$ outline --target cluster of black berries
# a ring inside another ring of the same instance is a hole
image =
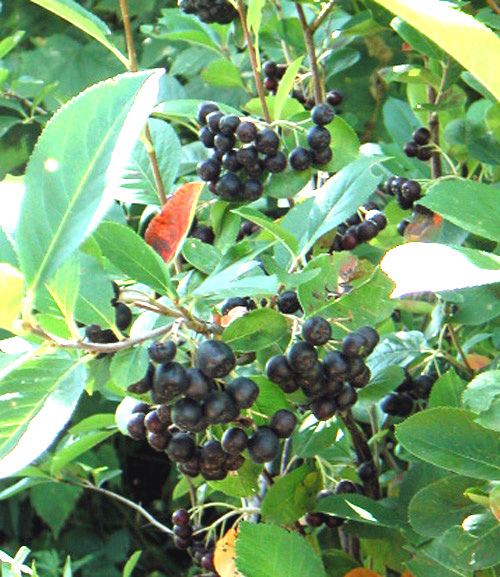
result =
[[[226,343],[216,340],[206,340],[198,346],[195,357],[195,367],[186,369],[179,363],[174,361],[177,346],[171,341],[152,343],[148,350],[151,361],[144,379],[128,388],[131,392],[143,394],[149,391],[154,407],[143,403],[132,404],[126,399],[117,414],[121,414],[128,435],[137,440],[146,439],[153,449],[166,453],[170,460],[178,464],[179,470],[187,476],[195,477],[201,473],[206,480],[223,480],[228,472],[238,470],[245,462],[242,452],[247,449],[251,459],[258,463],[263,463],[275,458],[279,450],[280,439],[290,436],[296,423],[296,417],[290,410],[277,411],[271,418],[270,426],[259,427],[249,436],[240,426],[227,429],[220,441],[211,439],[200,445],[196,443],[196,434],[204,432],[209,425],[228,424],[238,419],[241,410],[251,408],[259,395],[259,388],[252,379],[240,376],[227,383],[219,380],[228,376],[237,363],[234,353]]]
[[[265,76],[264,81],[264,88],[272,94],[276,94],[278,88],[279,82],[283,77],[288,67],[284,64],[278,64],[274,61],[265,61],[262,68]]]
[[[120,331],[124,331],[130,326],[133,317],[131,309],[123,303],[119,302],[120,292],[119,286],[112,280],[112,284],[114,296],[111,300],[111,304],[115,310],[115,325]],[[88,342],[102,344],[114,343],[119,340],[111,329],[102,329],[100,325],[96,324],[90,324],[85,329],[85,337]]]
[[[415,202],[421,198],[422,194],[422,190],[420,184],[416,181],[410,180],[404,177],[392,176],[385,183],[384,189],[387,194],[395,196],[398,204],[404,211],[413,208]]]
[[[389,415],[403,417],[408,416],[413,410],[415,400],[426,400],[429,396],[433,385],[435,381],[433,377],[423,374],[413,377],[407,372],[402,383],[396,387],[395,392],[389,394],[382,399],[380,403],[380,407],[382,411]]]
[[[311,110],[316,104],[315,98],[306,96],[301,87],[295,88],[292,93],[292,97],[298,101],[303,105],[306,110]],[[338,90],[334,90],[329,91],[326,95],[325,100],[330,106],[335,107],[340,106],[343,101],[343,94]]]
[[[340,252],[346,250],[352,250],[361,243],[370,241],[376,237],[387,225],[387,220],[385,216],[375,203],[370,201],[359,207],[358,211],[338,227],[330,249],[331,251]]]
[[[215,234],[212,227],[207,226],[202,224],[199,224],[197,218],[195,217],[191,226],[191,228],[188,234],[189,237],[197,239],[204,243],[208,244],[213,245],[215,238]]]
[[[333,529],[342,526],[345,520],[341,517],[319,512],[307,512],[304,519],[306,524],[311,527],[316,528],[322,526],[323,524],[327,527]],[[365,494],[362,486],[349,480],[342,480],[337,483],[334,491],[330,489],[325,489],[319,492],[316,497],[316,502],[319,502],[323,499],[336,494],[336,495],[349,493],[354,494]]]
[[[215,149],[212,157],[197,164],[197,171],[201,179],[209,183],[209,190],[223,200],[231,202],[247,201],[252,202],[263,196],[264,188],[260,178],[264,178],[269,173],[279,173],[285,170],[287,163],[286,155],[280,149],[280,139],[278,134],[270,128],[259,130],[255,124],[231,114],[224,115],[214,102],[203,102],[198,109],[198,119],[202,126],[198,137],[205,147]],[[241,147],[236,147],[237,140],[241,143]]]
[[[254,300],[248,297],[232,297],[224,302],[221,308],[221,314],[224,316],[228,314],[231,310],[237,307],[242,307],[248,310],[254,310],[257,308],[256,304]]]
[[[311,119],[314,125],[307,133],[307,143],[309,148],[301,147],[296,147],[290,152],[288,160],[293,170],[300,171],[305,171],[313,165],[319,167],[326,166],[332,159],[332,153],[330,145],[331,141],[331,132],[325,127],[333,121],[335,113],[332,107],[326,103],[315,105],[311,112]]]
[[[172,514],[172,518],[174,537],[174,544],[178,549],[185,550],[189,549],[189,552],[195,564],[206,572],[202,577],[218,577],[214,564],[214,543],[212,539],[206,544],[205,539],[199,531],[195,532],[196,527],[192,525],[188,511],[184,509],[178,509]]]
[[[180,9],[187,14],[193,14],[199,18],[202,22],[211,23],[227,24],[238,18],[238,12],[230,3],[225,0],[179,0],[178,4]]]
[[[266,366],[266,375],[269,380],[279,385],[285,393],[292,393],[300,389],[311,401],[308,407],[318,420],[328,420],[338,411],[345,411],[357,401],[356,388],[361,388],[369,382],[371,374],[363,359],[372,352],[379,341],[379,334],[372,327],[364,327],[345,337],[342,343],[341,351],[333,351],[326,354],[321,362],[316,347],[324,345],[331,339],[331,327],[327,320],[319,316],[313,316],[306,320],[302,328],[302,340],[295,343],[289,348],[287,355],[278,355],[270,358]]]
[[[432,157],[433,151],[431,146],[429,146],[431,135],[430,131],[426,127],[417,128],[412,135],[412,139],[404,145],[404,153],[411,158],[416,157],[422,161],[427,161]]]

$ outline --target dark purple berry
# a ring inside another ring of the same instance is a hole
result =
[[[254,145],[247,145],[237,150],[237,161],[245,167],[254,165],[258,160],[258,152]]]
[[[325,519],[325,515],[322,513],[317,513],[307,512],[304,519],[307,525],[314,528],[319,527],[324,523]]]
[[[342,411],[347,409],[355,404],[357,400],[357,393],[354,388],[349,385],[345,385],[339,394],[337,395],[336,399],[338,407],[338,410]]]
[[[187,375],[185,369],[178,362],[169,362],[171,363],[159,364],[156,368],[153,383],[153,390],[159,402],[167,402],[173,398],[173,397],[185,392],[187,388]]]
[[[219,123],[220,119],[224,116],[222,112],[218,111],[214,111],[214,112],[209,113],[206,118],[207,123],[208,127],[214,134],[218,134],[220,130],[219,127]]]
[[[172,408],[172,420],[175,425],[183,429],[191,430],[203,419],[203,411],[201,406],[198,401],[188,398],[183,398],[175,403]]]
[[[177,348],[173,341],[159,342],[161,341],[155,341],[149,345],[148,350],[149,358],[153,361],[157,363],[167,363],[173,361],[175,357]]]
[[[196,451],[196,445],[193,437],[185,433],[176,433],[171,439],[166,450],[167,454],[172,461],[181,463],[189,461],[192,458]]]
[[[409,201],[414,202],[421,198],[421,187],[419,183],[415,181],[409,181],[404,183],[401,189],[401,193],[403,197]]]
[[[248,202],[252,202],[258,200],[262,195],[264,191],[264,188],[262,184],[258,179],[254,178],[250,178],[244,182],[243,191],[243,199]]]
[[[274,154],[268,155],[264,158],[264,166],[265,170],[271,173],[279,173],[283,172],[286,168],[287,164],[287,160],[286,156],[283,152],[279,151]]]
[[[233,427],[226,430],[222,437],[221,442],[222,447],[226,453],[231,455],[235,455],[239,454],[244,451],[247,447],[248,443],[248,437],[245,431],[238,427]]]
[[[242,169],[243,165],[238,161],[237,154],[237,150],[230,150],[223,155],[222,162],[224,167],[231,172],[235,173]]]
[[[334,117],[334,111],[330,105],[325,103],[322,103],[317,105],[312,109],[311,114],[311,118],[314,124],[320,126],[324,126],[332,122]]]
[[[259,388],[254,381],[246,377],[240,377],[233,380],[226,388],[226,392],[233,400],[239,409],[248,409],[254,404],[259,394]]]
[[[422,146],[428,144],[430,140],[431,136],[430,132],[427,128],[423,127],[418,127],[420,128],[416,129],[412,135],[412,138],[417,144]]]
[[[233,201],[237,201],[242,199],[243,191],[243,184],[239,177],[235,174],[228,172],[219,179],[216,186],[216,194],[222,199],[230,202]]]
[[[266,426],[261,426],[250,437],[248,445],[248,454],[253,461],[257,463],[263,463],[271,461],[278,455],[280,443],[279,439],[272,429]]]
[[[269,77],[265,77],[264,82],[264,87],[267,91],[272,92],[276,92],[276,91],[278,87],[278,81],[274,78]]]
[[[321,126],[316,125],[309,130],[307,134],[307,142],[310,148],[314,150],[320,150],[325,149],[329,147],[331,142],[331,135],[328,129]]]
[[[239,125],[236,130],[236,135],[239,140],[244,143],[248,143],[252,142],[255,138],[257,134],[257,127],[253,123],[246,121],[242,121]]]
[[[315,347],[304,341],[299,341],[291,346],[287,354],[287,359],[290,366],[295,373],[306,373],[312,369],[318,360],[318,355]]]
[[[323,363],[323,368],[325,373],[329,378],[338,379],[342,379],[346,378],[349,370],[349,366],[348,361],[345,356],[341,353],[337,351],[329,352],[324,358]]]
[[[205,160],[198,163],[196,168],[198,174],[203,181],[216,181],[219,177],[221,169],[221,163],[211,157],[210,159]]]
[[[340,91],[336,90],[330,90],[326,95],[326,100],[329,105],[334,106],[338,106],[342,103],[343,99],[343,95]]]
[[[296,291],[288,290],[281,293],[278,298],[276,303],[279,311],[284,314],[293,314],[301,309],[300,305]]]
[[[280,142],[278,134],[274,130],[266,128],[257,133],[255,140],[255,145],[257,150],[261,153],[266,155],[275,154],[278,150]]]
[[[215,136],[210,130],[208,127],[205,126],[200,130],[199,135],[199,139],[205,148],[213,148],[214,146],[214,136]]]
[[[419,148],[419,146],[414,140],[407,142],[404,146],[403,150],[406,156],[410,158],[413,158],[417,156]]]
[[[164,452],[171,438],[170,432],[166,431],[163,433],[158,433],[148,432],[147,437],[147,441],[151,448],[159,452]]]
[[[295,379],[295,375],[290,366],[285,355],[278,355],[269,359],[266,365],[265,371],[268,379],[273,382],[278,384],[285,393],[292,393],[299,389],[299,385]]]
[[[375,348],[379,342],[380,337],[377,331],[373,328],[369,326],[364,326],[356,331],[357,334],[361,336],[364,340],[365,344],[365,355],[370,354]]]
[[[378,235],[379,230],[376,224],[369,220],[367,220],[356,226],[356,234],[359,241],[364,242],[374,239]]]
[[[413,402],[411,398],[404,393],[390,393],[381,400],[380,407],[382,411],[389,415],[403,417],[409,415],[413,408]]]
[[[172,515],[172,523],[175,525],[181,526],[185,526],[189,525],[190,521],[190,517],[188,511],[184,509],[179,509],[175,511],[174,511]]]
[[[294,430],[297,423],[297,418],[294,413],[286,409],[280,409],[274,413],[271,419],[270,423],[270,427],[279,438],[282,439],[289,438],[292,434]]]
[[[357,236],[357,231],[355,227],[350,227],[347,231],[343,236],[341,241],[343,250],[352,250],[359,244],[359,240]]]
[[[290,152],[288,160],[293,170],[302,172],[308,169],[311,165],[312,161],[312,157],[311,153],[308,149],[301,147],[297,147]]]
[[[204,340],[198,347],[195,359],[196,367],[200,369],[208,378],[222,378],[229,374],[234,368],[236,364],[235,356],[229,345],[219,340]]]
[[[431,147],[421,147],[418,152],[417,157],[419,160],[424,161],[429,161],[433,154],[433,151]]]
[[[238,127],[240,123],[240,118],[236,115],[224,115],[219,121],[219,128],[221,133],[226,136],[233,135]]]
[[[349,480],[343,480],[339,481],[335,489],[335,494],[354,494],[358,492],[355,483]]]
[[[227,135],[221,134],[217,134],[214,139],[214,146],[217,152],[224,154],[233,149],[236,141],[234,134]],[[213,178],[209,180],[214,180]]]
[[[227,455],[223,449],[220,442],[212,439],[207,441],[201,448],[201,462],[214,468],[220,468],[224,463],[226,459]]]
[[[126,305],[120,302],[115,305],[115,323],[117,327],[120,331],[124,331],[129,327],[131,323],[133,318],[131,309]]]
[[[127,431],[130,437],[136,440],[142,440],[146,438],[147,431],[145,425],[145,413],[133,413],[129,418],[127,425]]]
[[[366,213],[365,217],[367,221],[372,222],[376,225],[379,231],[381,231],[385,229],[387,225],[387,219],[385,215],[381,211],[377,210],[371,210]]]
[[[345,357],[355,357],[360,355],[363,349],[365,342],[362,336],[361,336],[356,333],[351,333],[344,338],[342,344],[342,352]]]
[[[263,73],[264,71],[265,76],[270,77],[276,77],[278,72],[277,64],[275,61],[267,60],[269,61],[265,61],[262,67]]]
[[[210,113],[218,111],[219,109],[216,103],[212,102],[202,102],[198,107],[197,113],[198,119],[201,124],[206,124],[207,120],[207,117]]]
[[[216,424],[227,423],[237,418],[239,412],[235,403],[227,393],[220,391],[213,391],[207,398],[204,403],[204,415],[208,424]]]
[[[325,166],[330,163],[333,157],[333,153],[330,147],[326,147],[328,148],[313,150],[312,153],[312,161],[315,166],[321,167]]]
[[[167,425],[160,420],[157,409],[152,411],[148,412],[144,420],[144,423],[147,430],[149,432],[160,434],[166,431]]]
[[[188,397],[195,400],[202,401],[206,399],[214,387],[213,382],[208,378],[197,368],[188,368],[186,372],[187,376],[188,384],[187,388],[184,393]]]
[[[337,409],[337,404],[336,400],[330,397],[321,397],[311,402],[311,411],[316,418],[320,421],[324,421],[329,419],[334,416]]]
[[[404,236],[406,229],[410,223],[407,219],[400,221],[397,227],[397,231],[399,235]]]
[[[332,335],[332,331],[330,323],[325,319],[319,316],[313,316],[306,320],[302,328],[302,336],[307,343],[316,346],[321,346],[327,343],[330,339]]]
[[[191,238],[195,238],[199,240],[204,243],[213,245],[215,239],[215,235],[213,229],[205,225],[197,225],[189,235]]]

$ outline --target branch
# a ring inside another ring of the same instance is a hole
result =
[[[364,462],[370,463],[376,472],[377,469],[374,464],[372,454],[365,437],[363,433],[358,427],[353,417],[351,410],[350,409],[340,415],[351,436],[358,461],[360,464]],[[364,488],[368,497],[375,499],[375,500],[380,499],[381,493],[377,475],[374,478],[367,482],[363,482]]]
[[[313,37],[314,32],[311,32],[311,27],[308,26],[304,11],[300,3],[296,2],[295,5],[296,9],[302,29],[307,52],[312,74],[315,100],[317,105],[323,101],[323,90],[316,55]]]
[[[261,77],[254,45],[248,27],[243,0],[238,0],[237,8],[242,27],[247,44],[250,59],[255,81],[258,94],[261,104],[264,116],[267,123],[271,123],[271,119],[265,98],[265,95]]]
[[[500,15],[500,8],[495,1],[496,0],[486,0],[490,7],[499,15]]]
[[[7,89],[3,89],[2,93],[5,98],[15,100],[19,102],[24,106],[32,110],[36,113],[42,115],[46,115],[50,112],[44,109],[39,106],[35,106],[32,101],[17,94]]]
[[[312,36],[316,31],[323,23],[332,11],[335,6],[335,1],[333,0],[330,3],[324,6],[316,18],[309,27]]]

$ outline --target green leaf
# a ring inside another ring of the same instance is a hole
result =
[[[239,68],[229,60],[223,59],[211,61],[201,72],[201,76],[205,82],[217,86],[232,88],[238,87],[240,88],[244,88],[244,84],[240,74]]]
[[[445,406],[461,408],[462,406],[461,397],[467,383],[461,379],[455,372],[453,369],[449,369],[446,373],[439,378],[433,385],[429,399],[429,408],[443,407]]]
[[[132,574],[142,554],[142,550],[138,550],[133,553],[126,562],[123,570],[122,577],[131,577]]]
[[[409,521],[415,531],[420,534],[427,537],[438,537],[454,525],[460,525],[466,517],[481,510],[481,507],[464,496],[464,492],[470,487],[474,485],[474,479],[462,477],[446,477],[423,488],[413,498],[409,506]]]
[[[236,319],[226,328],[223,334],[223,340],[233,348],[233,350],[240,352],[252,352],[261,350],[270,346],[284,336],[284,334],[291,333],[285,317],[278,312],[268,308],[261,308],[259,309],[250,311],[243,316]]]
[[[73,437],[72,435],[63,445],[58,447],[52,459],[51,466],[51,474],[55,476],[69,463],[73,462],[80,456],[107,439],[117,432],[116,428],[115,430],[97,431],[90,432],[81,436]]]
[[[298,249],[298,242],[295,236],[288,231],[284,230],[280,225],[275,223],[271,219],[255,209],[248,207],[241,207],[241,208],[231,210],[245,219],[255,223],[267,231],[275,238],[282,242],[285,247],[289,250],[292,256],[296,256]]]
[[[76,249],[97,224],[113,201],[112,194],[147,118],[156,102],[162,71],[150,71],[134,74],[125,74],[98,84],[88,89],[68,103],[53,116],[40,137],[28,164],[25,178],[26,190],[23,199],[16,237],[21,264],[27,285],[32,290],[52,275],[55,271]]]
[[[421,292],[439,292],[500,282],[500,258],[495,255],[481,251],[462,247],[452,247],[435,243],[412,242],[392,248],[384,257],[380,263],[381,269],[395,282],[396,287],[391,294],[391,298],[396,298],[409,294]]]
[[[400,18],[395,17],[391,22],[391,26],[398,34],[404,40],[414,49],[423,54],[437,60],[442,59],[444,55],[442,50],[437,45],[406,22]]]
[[[294,196],[307,186],[311,179],[312,173],[312,168],[302,172],[295,171],[289,167],[284,172],[270,175],[269,179],[265,184],[265,195],[274,198],[289,198]]]
[[[110,368],[112,378],[115,384],[120,388],[124,390],[130,385],[137,382],[143,378],[146,373],[149,362],[148,352],[146,346],[137,346],[117,352],[113,357]]]
[[[409,3],[405,0],[375,0],[386,9],[391,11],[426,36],[435,42],[468,70],[480,81],[500,100],[500,79],[496,73],[497,56],[500,52],[500,39],[491,30],[468,14],[460,11],[450,4],[441,2],[437,0],[427,0],[423,3]],[[483,58],[476,58],[477,53],[484,54]],[[467,42],[462,41],[466,38]]]
[[[124,171],[120,182],[113,196],[118,200],[129,203],[152,204],[159,204],[159,193],[154,178],[145,144],[139,140],[136,144],[129,162]],[[148,123],[158,163],[164,190],[168,194],[172,187],[179,171],[182,153],[182,148],[178,137],[175,131],[167,122],[152,118]]]
[[[393,82],[397,82],[409,84],[421,84],[434,86],[436,89],[439,88],[440,82],[440,78],[427,69],[420,66],[409,64],[402,64],[383,68],[378,72],[383,80],[388,83]]]
[[[394,365],[405,367],[425,352],[431,350],[423,334],[419,331],[413,331],[401,331],[393,334],[385,335],[374,351],[367,359],[367,363],[372,371],[380,371],[387,367]]]
[[[313,510],[315,506],[315,498],[322,485],[321,476],[311,464],[304,465],[277,479],[267,492],[262,503],[261,513],[263,521],[280,525],[291,525],[307,512]]]
[[[256,36],[258,38],[260,28],[262,19],[262,12],[265,5],[265,0],[249,0],[248,5],[247,17],[247,21],[248,25],[253,32]]]
[[[48,448],[69,419],[84,388],[85,380],[85,367],[73,358],[66,355],[62,356],[49,355],[29,359],[24,362],[24,356],[0,371],[0,478],[8,477],[32,462]]]
[[[350,216],[355,213],[359,206],[372,195],[383,175],[379,168],[380,158],[363,157],[353,163],[348,165],[316,191],[314,204],[309,217],[307,225],[306,244],[302,251],[305,252],[322,236],[343,222]]]
[[[359,155],[360,141],[355,131],[344,119],[337,115],[332,122],[327,126],[332,138],[331,146],[333,158],[326,168],[328,171],[337,172],[358,159]]]
[[[280,80],[278,88],[274,101],[274,120],[278,120],[281,119],[285,103],[287,100],[290,92],[293,87],[299,69],[303,59],[303,56],[301,56],[287,66],[286,72],[281,80]]]
[[[30,490],[30,497],[31,503],[39,516],[48,524],[56,539],[57,538],[64,524],[74,509],[79,498],[83,491],[82,487],[76,487],[68,484],[52,482],[37,485]]]
[[[135,232],[130,228],[113,222],[106,222],[101,224],[93,234],[98,243],[103,255],[110,260],[112,264],[130,278],[149,287],[162,294],[169,292],[170,288],[170,282],[167,268],[161,257]]]
[[[17,45],[21,41],[24,36],[25,32],[23,31],[19,31],[14,34],[3,39],[0,43],[0,60],[4,59],[6,55],[10,53]]]
[[[476,413],[481,413],[488,410],[492,404],[500,395],[500,370],[491,370],[483,373],[475,377],[467,386],[463,394],[462,399],[465,407],[470,410]]]
[[[294,454],[300,458],[312,458],[322,454],[325,451],[331,448],[334,449],[340,448],[341,444],[339,442],[340,439],[347,439],[339,425],[335,422],[331,420],[325,421],[318,421],[313,417],[308,417],[300,427],[300,429],[293,434],[293,444]],[[350,450],[343,454],[345,462],[350,462],[351,458]],[[329,454],[329,462],[333,461]],[[342,455],[342,451],[340,451],[338,456]]]
[[[238,570],[248,577],[289,577],[293,575],[300,575],[300,577],[326,577],[321,559],[313,547],[302,537],[294,532],[289,532],[276,526],[263,524],[252,524],[244,522],[240,525],[240,529],[236,545],[236,563]]]
[[[464,179],[441,181],[432,186],[421,203],[454,224],[468,231],[495,241],[500,241],[500,232],[498,226],[497,212],[500,201],[500,189],[487,185]],[[463,210],[466,205],[468,210]]]
[[[77,256],[67,260],[62,266],[57,269],[55,274],[51,281],[47,284],[47,288],[54,301],[59,308],[69,326],[69,322],[71,322],[73,317],[73,311],[78,293],[80,278],[80,267],[79,256]]]
[[[182,254],[187,261],[193,266],[205,274],[209,274],[213,273],[221,259],[221,253],[213,246],[203,242],[196,238],[188,237],[184,242],[182,250]]]
[[[128,60],[107,37],[112,33],[106,24],[96,16],[84,8],[76,2],[72,0],[30,0],[35,4],[39,5],[69,22],[74,26],[78,28],[95,39],[108,49],[126,66],[128,66]]]
[[[397,438],[404,448],[424,461],[459,474],[476,478],[490,480],[498,480],[500,476],[500,438],[497,433],[481,426],[474,422],[475,414],[461,409],[453,408],[435,408],[413,415],[404,422],[396,427]]]
[[[230,472],[225,480],[208,483],[212,488],[229,496],[239,498],[245,498],[254,496],[258,493],[259,487],[259,478],[262,473],[262,466],[252,462],[250,459],[246,459],[244,465],[236,472]]]
[[[8,330],[12,330],[12,325],[20,311],[23,295],[23,279],[19,271],[9,264],[0,263],[0,293],[2,296],[2,302],[0,310],[0,327]]]
[[[405,524],[398,511],[381,501],[375,501],[363,495],[351,494],[345,494],[341,495],[333,495],[320,500],[317,506],[316,510],[363,523],[392,528],[403,528]]]

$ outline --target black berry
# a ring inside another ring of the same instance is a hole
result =
[[[331,91],[327,93],[326,98],[327,103],[332,106],[338,106],[342,103],[343,99],[343,95],[340,91],[336,90],[331,90]]]
[[[224,200],[231,202],[241,200],[243,193],[243,184],[239,177],[235,174],[228,172],[219,179],[216,186],[216,194]]]
[[[312,109],[311,114],[311,118],[314,124],[320,126],[324,126],[332,122],[334,117],[334,111],[330,105],[325,103],[322,103],[317,105]]]
[[[290,366],[287,359],[284,355],[278,355],[269,359],[266,365],[265,371],[268,379],[273,382],[278,384],[283,391],[287,393],[291,393],[298,390],[299,386],[295,379],[295,375]]]
[[[245,431],[238,427],[233,427],[226,430],[222,437],[221,442],[222,447],[226,453],[232,455],[236,455],[241,453],[247,448],[248,444],[248,437]]]
[[[238,409],[232,398],[227,393],[220,391],[213,391],[207,398],[204,403],[204,415],[208,424],[214,424],[227,423],[235,419],[238,415]]]
[[[264,158],[264,166],[265,170],[271,173],[279,173],[284,171],[287,165],[287,159],[284,153],[279,151],[274,154],[268,155]]]
[[[187,462],[195,454],[196,446],[194,439],[189,435],[185,433],[176,433],[171,439],[166,450],[170,459],[175,462]]]
[[[216,340],[205,340],[199,346],[196,352],[196,365],[208,378],[221,378],[229,374],[234,368],[236,364],[235,356],[231,348],[227,344],[222,341]]]
[[[239,409],[248,409],[254,404],[259,394],[259,388],[254,381],[246,377],[239,377],[231,382],[226,388],[227,393],[235,403]]]
[[[226,136],[233,135],[238,127],[240,123],[240,118],[236,115],[224,115],[219,121],[219,128],[221,133]]]
[[[287,354],[287,359],[290,366],[295,373],[305,373],[312,369],[318,359],[318,355],[315,347],[304,341],[300,341],[291,346]]]
[[[248,447],[248,452],[251,459],[257,463],[263,463],[271,461],[278,455],[279,449],[279,439],[275,433],[268,426],[261,426],[252,435],[249,440]]]
[[[262,195],[264,191],[264,188],[262,184],[258,179],[254,178],[250,178],[244,182],[243,191],[243,199],[248,202],[252,202],[259,199]]]
[[[276,303],[279,311],[285,314],[293,314],[301,309],[297,294],[295,291],[288,290],[281,293],[278,298]]]
[[[193,399],[187,398],[183,398],[175,403],[172,408],[172,419],[174,424],[183,429],[191,430],[196,427],[203,417],[203,411],[199,402]]]
[[[314,150],[320,150],[325,149],[329,147],[331,142],[331,135],[329,131],[325,128],[321,126],[316,125],[309,130],[307,134],[307,142],[310,148]]]
[[[280,142],[279,137],[277,133],[271,129],[267,128],[257,133],[255,140],[255,145],[258,151],[263,154],[275,154],[278,150]]]
[[[190,398],[199,401],[205,400],[213,389],[215,384],[208,378],[197,368],[188,368],[186,372],[188,384],[184,394]]]
[[[294,430],[297,423],[297,418],[294,413],[286,409],[281,409],[276,411],[272,417],[270,423],[270,427],[278,437],[282,439],[289,438],[292,434]]]
[[[414,141],[408,141],[404,146],[403,150],[407,157],[412,158],[417,156],[419,148],[419,145]]]
[[[169,341],[163,342],[155,341],[149,345],[148,350],[149,358],[153,361],[157,363],[167,363],[173,361],[175,357],[177,348],[173,341]]]
[[[257,133],[257,127],[253,123],[246,121],[242,121],[239,125],[236,130],[236,135],[239,140],[244,143],[249,143],[253,141],[256,137]]]
[[[117,327],[120,331],[126,330],[130,325],[132,321],[132,312],[130,308],[126,305],[122,303],[117,303],[115,306],[115,323]]]
[[[299,171],[304,171],[308,169],[311,165],[312,161],[312,156],[310,151],[302,147],[297,147],[291,151],[288,158],[290,165],[294,170]]]
[[[197,113],[199,122],[202,124],[206,124],[207,120],[207,116],[211,113],[219,110],[218,105],[213,102],[202,102],[198,107]]]
[[[332,330],[329,322],[324,318],[317,316],[313,316],[306,320],[302,328],[302,336],[307,343],[316,346],[321,346],[327,343],[330,339],[332,334]]]
[[[209,113],[206,118],[206,121],[209,128],[214,134],[218,134],[220,129],[219,128],[219,123],[220,119],[224,116],[222,112],[218,111],[214,111],[214,112]]]
[[[200,177],[203,181],[216,181],[219,177],[221,169],[221,164],[216,159],[211,158],[206,160],[202,161],[197,164],[197,172]]]
[[[403,393],[392,393],[382,398],[380,405],[382,411],[389,415],[403,417],[409,415],[413,408],[413,401],[409,396]]]
[[[425,145],[429,143],[431,137],[431,133],[430,132],[427,128],[423,127],[418,127],[420,128],[416,129],[412,135],[412,139],[419,145]]]

